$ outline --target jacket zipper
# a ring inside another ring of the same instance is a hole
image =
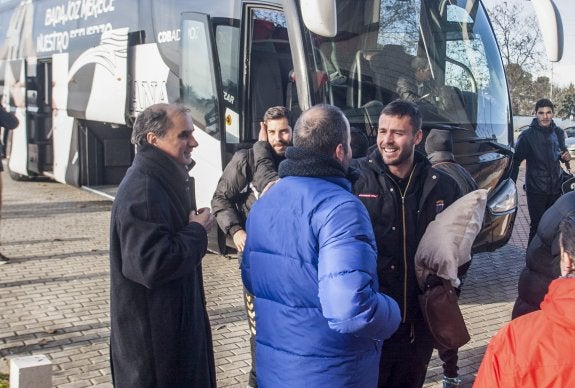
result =
[[[401,197],[402,224],[402,240],[403,248],[404,280],[403,285],[404,289],[403,296],[403,313],[402,322],[405,323],[407,316],[407,272],[408,268],[407,261],[407,246],[406,242],[407,238],[406,231],[406,220],[405,201],[405,197],[408,191],[415,170],[415,166],[411,171],[406,187],[403,193],[397,184],[396,185]]]

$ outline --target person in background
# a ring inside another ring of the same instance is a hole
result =
[[[456,162],[453,152],[453,139],[450,130],[431,129],[425,141],[425,149],[428,159],[431,163],[432,167],[443,171],[451,176],[457,183],[462,195],[478,189],[477,184],[471,175],[466,169]],[[461,379],[458,372],[458,349],[438,349],[439,356],[443,363],[442,367],[444,372],[443,385],[444,388],[451,388],[458,387],[461,383]],[[458,277],[461,281],[460,286],[456,288],[457,295],[460,295],[463,283],[472,261],[470,260],[458,268]]]
[[[512,311],[512,320],[528,313],[539,310],[550,283],[560,275],[560,251],[558,233],[560,221],[575,210],[575,192],[568,192],[560,197],[543,215],[538,226],[537,232],[527,248],[524,267],[520,274],[518,282],[518,295]]]
[[[207,233],[214,222],[209,208],[196,209],[194,183],[188,172],[193,165],[192,150],[199,145],[193,135],[194,128],[192,120],[185,106],[173,104],[156,104],[145,109],[137,118],[133,128],[132,141],[138,148],[135,158],[120,185],[112,207],[110,235],[110,302],[111,318],[110,357],[114,387],[216,387],[215,367],[210,326],[206,308],[202,274],[202,260],[207,250]]]
[[[575,213],[571,212],[563,218],[559,226],[560,262],[560,277],[552,281],[541,305],[541,310],[530,313],[513,320],[503,327],[490,341],[481,364],[474,384],[476,388],[551,387],[571,387],[575,386],[575,309]]]
[[[437,93],[436,93],[432,78],[431,68],[427,59],[423,57],[415,57],[411,62],[411,68],[413,72],[413,77],[399,77],[397,84],[397,93],[401,99],[411,102],[416,102],[425,101],[433,103]]]
[[[553,120],[554,114],[554,104],[548,99],[542,98],[535,103],[535,117],[528,128],[521,133],[516,144],[513,160],[513,169],[510,176],[516,183],[520,165],[526,159],[525,189],[530,220],[530,229],[528,242],[531,242],[537,232],[537,228],[543,214],[561,195],[561,186],[563,182],[563,171],[559,161],[568,162],[571,157],[565,145],[565,136],[563,130],[556,126]]]
[[[4,135],[3,138],[7,138],[6,134],[10,130],[15,129],[19,125],[19,121],[13,113],[6,111],[2,105],[0,105],[0,127],[2,127],[4,131]],[[3,165],[0,160],[0,212],[2,207],[2,177]],[[1,253],[0,254],[0,265],[9,263],[10,259]],[[2,147],[0,151],[0,159],[6,157],[5,156],[3,150],[4,150],[5,144],[2,144]],[[1,214],[0,217],[1,220]]]
[[[383,344],[378,387],[421,387],[424,382],[428,364],[434,347],[433,339],[423,318],[418,299],[421,292],[416,278],[414,257],[419,243],[428,224],[434,220],[435,216],[461,196],[457,183],[448,174],[432,168],[430,163],[424,155],[414,150],[422,140],[422,116],[416,104],[397,99],[384,108],[379,117],[377,145],[366,158],[354,160],[353,167],[359,170],[359,177],[354,184],[354,192],[367,208],[375,234],[378,256],[377,265],[380,292],[391,296],[400,306],[402,320],[398,330]]]
[[[232,237],[237,250],[240,263],[246,240],[245,221],[252,206],[259,197],[262,190],[262,184],[258,184],[258,177],[255,173],[256,169],[254,153],[259,152],[269,155],[269,166],[272,176],[277,176],[277,170],[280,162],[285,159],[285,151],[292,139],[292,129],[289,124],[289,112],[284,106],[276,106],[267,109],[260,124],[259,141],[254,144],[253,148],[240,150],[236,152],[224,170],[214,193],[211,204],[215,218],[220,228],[228,235]],[[250,342],[252,362],[252,366],[249,376],[248,387],[257,387],[255,360],[255,316],[253,296],[244,287],[244,299],[250,332]]]
[[[374,387],[377,383],[381,343],[396,330],[400,318],[397,303],[387,296],[378,292],[375,241],[368,215],[360,201],[351,192],[351,183],[347,178],[351,156],[349,123],[339,108],[324,104],[314,106],[301,115],[294,128],[294,146],[287,149],[286,158],[279,166],[279,180],[253,206],[247,221],[247,237],[242,264],[242,277],[245,287],[254,294],[257,314],[256,351],[258,384],[265,387]]]

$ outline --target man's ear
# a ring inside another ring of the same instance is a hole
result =
[[[146,135],[146,139],[148,144],[153,145],[155,146],[157,142],[158,137],[152,132],[148,132]]]
[[[419,129],[415,134],[415,144],[417,145],[422,141],[423,137],[423,133],[421,129]]]
[[[345,148],[342,143],[338,144],[334,152],[334,153],[333,157],[341,163],[345,160],[346,153],[345,152]]]

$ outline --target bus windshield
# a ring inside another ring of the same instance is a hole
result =
[[[383,106],[398,97],[417,103],[423,115],[425,128],[447,126],[468,129],[466,137],[485,138],[505,145],[509,144],[510,107],[504,71],[496,42],[484,8],[479,0],[337,0],[338,33],[334,38],[327,38],[310,33],[314,53],[312,71],[322,76],[311,77],[314,84],[312,95],[315,102],[329,102],[342,108],[353,126],[364,125],[369,134],[374,135],[377,128],[377,117]]]

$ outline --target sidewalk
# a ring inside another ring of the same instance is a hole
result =
[[[58,387],[84,387],[88,386],[111,387],[108,353],[109,319],[108,234],[111,202],[89,192],[48,181],[14,182],[4,173],[4,202],[2,214],[0,251],[11,259],[11,263],[0,266],[0,372],[7,373],[9,357],[37,354],[46,354],[53,362],[53,386]],[[466,386],[470,386],[490,338],[509,317],[516,294],[517,276],[523,265],[528,229],[524,192],[520,189],[521,206],[512,239],[509,244],[498,251],[475,256],[461,298],[462,308],[473,340],[460,350],[460,367]],[[245,387],[250,363],[248,330],[244,315],[240,274],[236,260],[210,254],[204,260],[205,284],[212,327],[219,387]],[[425,387],[439,387],[442,375],[439,361],[434,353]]]

